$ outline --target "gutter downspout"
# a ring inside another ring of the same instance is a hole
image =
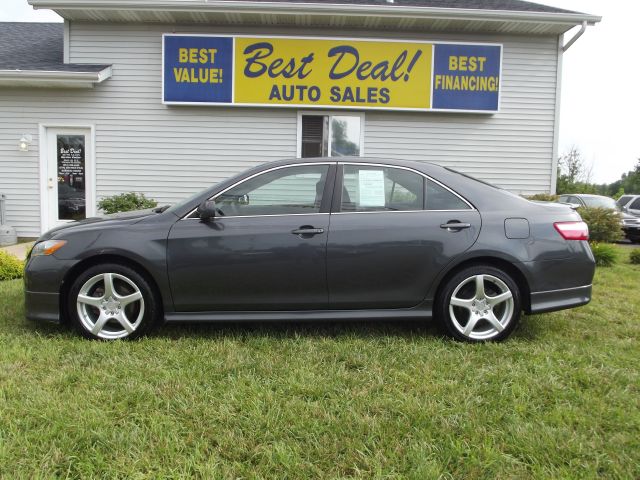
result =
[[[557,43],[557,51],[558,53],[556,67],[556,78],[555,99],[554,118],[553,135],[551,167],[551,175],[549,192],[552,194],[556,194],[559,156],[559,141],[560,119],[561,91],[563,60],[563,51],[564,35],[559,35]]]
[[[566,52],[584,33],[586,31],[587,25],[587,21],[583,21],[580,29],[562,48],[562,52]]]

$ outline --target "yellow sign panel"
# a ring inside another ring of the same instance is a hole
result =
[[[431,105],[433,44],[421,43],[330,39],[236,37],[234,52],[234,103],[252,105],[291,105],[359,107],[430,109]]]

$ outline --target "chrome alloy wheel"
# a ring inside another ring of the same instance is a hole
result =
[[[485,274],[478,274],[467,278],[457,285],[452,294],[449,303],[449,315],[453,325],[461,334],[470,339],[479,340],[487,340],[497,336],[508,326],[514,315],[514,303],[513,294],[505,282],[494,276]]]
[[[145,302],[141,291],[135,283],[125,276],[117,273],[102,273],[91,278],[82,285],[76,299],[78,316],[82,325],[87,331],[100,338],[111,339],[125,338],[135,332],[142,322],[145,311]]]

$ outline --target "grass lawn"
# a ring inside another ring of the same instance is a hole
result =
[[[579,309],[525,318],[512,339],[502,344],[468,345],[443,339],[432,325],[417,323],[332,323],[260,325],[206,325],[166,327],[141,342],[86,342],[62,327],[29,323],[23,317],[21,281],[0,282],[0,478],[74,477],[125,478],[411,478],[640,478],[640,267],[627,264],[628,251],[620,248],[622,264],[597,271],[593,303]]]

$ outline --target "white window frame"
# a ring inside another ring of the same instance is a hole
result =
[[[301,158],[302,146],[302,116],[310,115],[311,116],[326,116],[330,117],[339,116],[345,116],[360,117],[359,157],[365,156],[364,150],[365,126],[365,112],[339,111],[307,110],[297,111],[297,133],[296,158]],[[331,146],[330,144],[332,136],[332,123],[330,118],[329,124],[328,139],[329,144],[328,147],[327,156],[331,158]]]

